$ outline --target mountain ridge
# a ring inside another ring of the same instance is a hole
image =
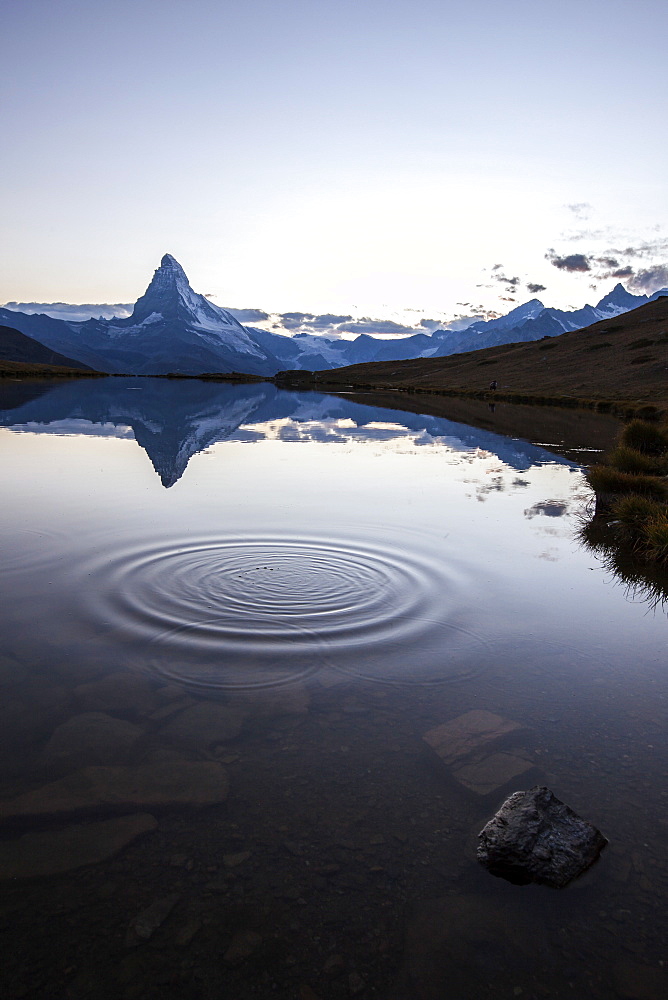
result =
[[[172,373],[190,374],[242,372],[268,378],[283,370],[327,370],[364,362],[450,356],[512,342],[526,342],[559,335],[616,315],[668,293],[666,288],[649,296],[633,296],[619,283],[594,306],[588,305],[570,312],[547,307],[537,298],[513,308],[507,315],[488,321],[475,321],[462,330],[437,330],[430,334],[418,332],[409,337],[389,341],[362,334],[351,341],[307,334],[292,337],[241,324],[232,314],[192,289],[185,272],[175,257],[167,253],[163,257],[143,295],[137,299],[129,316],[80,320],[56,319],[45,314],[20,312],[0,306],[0,323],[6,323],[47,347],[91,368],[113,374],[158,375]]]
[[[668,296],[659,296],[635,309],[600,320],[589,327],[542,338],[539,342],[512,342],[452,356],[411,359],[393,362],[373,362],[314,373],[310,381],[299,372],[278,374],[276,383],[334,391],[350,388],[477,394],[488,392],[491,381],[497,382],[498,397],[505,393],[538,401],[559,397],[575,400],[639,401],[668,408]]]

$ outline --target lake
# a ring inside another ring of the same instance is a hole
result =
[[[659,999],[665,994],[666,891],[668,887],[666,608],[624,582],[577,538],[592,501],[581,467],[614,442],[619,426],[610,416],[442,400],[438,416],[379,405],[375,398],[278,391],[274,386],[130,378],[31,383],[3,380],[0,391],[3,506],[0,551],[2,634],[0,921],[4,942],[3,996],[44,1000],[127,998],[336,1000],[354,996],[402,1000],[575,997]],[[566,889],[514,885],[489,874],[476,860],[477,834],[511,791],[544,783],[610,841],[597,864]],[[479,718],[483,712],[517,724],[511,740],[497,743],[506,772],[491,774],[488,753],[476,745],[462,766],[440,759],[423,736],[452,720]]]

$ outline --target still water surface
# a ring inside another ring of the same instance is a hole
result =
[[[481,408],[478,425],[319,394],[282,392],[269,385],[236,386],[143,379],[112,379],[32,388],[14,382],[0,399],[0,442],[4,471],[0,572],[2,600],[2,779],[5,890],[0,917],[9,957],[3,973],[8,997],[334,998],[626,997],[662,997],[666,917],[666,616],[620,585],[576,539],[577,525],[591,499],[578,463],[616,434],[614,420],[584,415],[553,415],[549,441],[532,420],[513,438],[494,431],[507,423],[512,407]],[[511,885],[491,877],[475,861],[476,833],[510,791],[541,782],[606,833],[610,843],[597,867],[565,891]],[[429,729],[476,708],[493,712],[523,725],[520,753],[534,768],[514,784],[481,795],[462,786],[430,756],[422,737]],[[128,806],[116,792],[95,807],[52,804],[88,767],[143,768],[144,781],[185,764],[204,765],[230,783],[225,800],[199,808],[197,777],[163,801],[144,787]],[[137,831],[94,863],[76,866],[110,831],[101,824],[121,814],[139,815]],[[58,837],[75,828],[85,846],[70,860]]]

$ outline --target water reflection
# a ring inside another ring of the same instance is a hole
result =
[[[318,393],[292,393],[276,389],[272,384],[230,385],[207,382],[112,378],[104,380],[82,380],[25,390],[28,399],[15,396],[6,401],[0,385],[0,426],[36,433],[77,434],[123,437],[132,435],[148,455],[164,487],[170,488],[182,477],[192,456],[221,441],[260,441],[271,435],[283,441],[317,441],[327,443],[410,439],[416,448],[438,442],[459,451],[484,451],[496,455],[507,467],[520,471],[542,463],[555,461],[554,453],[523,440],[510,438],[445,418],[366,405],[342,398]],[[503,488],[498,481],[491,489]]]
[[[656,990],[666,933],[663,771],[666,718],[665,621],[626,601],[590,554],[574,543],[575,516],[589,494],[577,466],[548,448],[451,419],[398,411],[331,396],[277,392],[273,387],[113,379],[16,392],[2,411],[2,428],[4,508],[0,547],[0,601],[3,642],[0,658],[0,867],[7,995],[42,1000],[118,999],[203,1000],[220,996],[344,999],[352,995],[431,1000],[447,995],[616,998]],[[481,709],[520,725],[511,757],[523,767],[518,783],[541,781],[605,832],[611,847],[591,877],[560,895],[499,884],[475,862],[475,836],[509,789],[495,754],[469,759],[468,786],[426,755],[425,733]],[[539,440],[559,439],[556,422]],[[165,491],[135,441],[150,455]]]

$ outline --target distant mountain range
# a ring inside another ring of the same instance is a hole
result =
[[[620,283],[596,305],[569,312],[546,307],[535,298],[495,320],[473,322],[464,331],[438,330],[431,334],[419,333],[400,340],[381,340],[364,333],[350,342],[303,333],[290,337],[241,324],[231,313],[193,291],[180,264],[170,254],[165,254],[144,295],[138,299],[129,317],[74,319],[58,319],[45,315],[0,307],[0,321],[38,342],[51,352],[56,352],[97,370],[113,374],[157,375],[171,373],[196,374],[237,371],[266,377],[284,369],[323,370],[361,363],[447,356],[508,343],[533,341],[579,329],[600,320],[609,319],[668,293],[664,288],[650,296],[629,294]]]
[[[528,402],[545,402],[552,398],[605,403],[628,401],[631,411],[646,405],[663,410],[668,407],[668,296],[664,295],[631,310],[582,328],[524,343],[515,340],[478,350],[439,357],[425,357],[384,362],[374,362],[314,373],[286,372],[275,377],[276,384],[295,388],[350,392],[357,388],[366,391],[404,390],[409,392],[484,393],[491,402],[491,382],[500,395],[511,394]]]

